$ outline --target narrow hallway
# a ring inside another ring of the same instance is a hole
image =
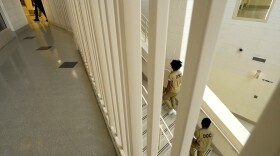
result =
[[[101,112],[92,89],[80,56],[76,48],[71,34],[59,28],[53,26],[49,26],[45,21],[34,23],[30,17],[29,21],[31,29],[23,32],[0,50],[0,154],[2,156],[77,156],[114,156],[116,153]],[[58,68],[65,62],[77,62],[73,68]]]

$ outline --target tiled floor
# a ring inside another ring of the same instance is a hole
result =
[[[0,51],[0,156],[115,156],[116,153],[114,148],[102,115],[96,100],[79,54],[76,49],[71,34],[67,33],[56,27],[49,27],[47,22],[39,22],[35,23],[29,19],[30,25],[32,29],[24,32],[2,49]],[[72,61],[78,62],[74,68],[57,68],[64,62],[70,62]],[[37,51],[38,47],[44,46],[53,46],[50,49]],[[32,39],[23,39],[31,36],[36,36]]]

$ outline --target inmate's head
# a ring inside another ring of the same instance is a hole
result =
[[[211,124],[211,120],[208,118],[204,118],[201,123],[202,124],[202,128],[209,128],[210,124]]]
[[[172,62],[170,64],[173,70],[175,71],[179,70],[182,66],[182,62],[179,60],[172,60]]]

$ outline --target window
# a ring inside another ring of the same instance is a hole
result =
[[[272,7],[273,1],[274,0],[238,0],[237,3],[233,18],[235,19],[248,20],[264,22],[266,22],[268,18],[269,13]]]

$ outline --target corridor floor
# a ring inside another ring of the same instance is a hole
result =
[[[78,51],[77,51],[71,34],[59,28],[49,26],[47,22],[40,22],[36,23],[32,21],[30,25],[30,29],[22,33],[0,50],[0,156],[116,156],[115,150],[94,94]],[[73,68],[58,68],[64,62],[78,62]],[[41,47],[45,47],[49,50],[36,50]]]

